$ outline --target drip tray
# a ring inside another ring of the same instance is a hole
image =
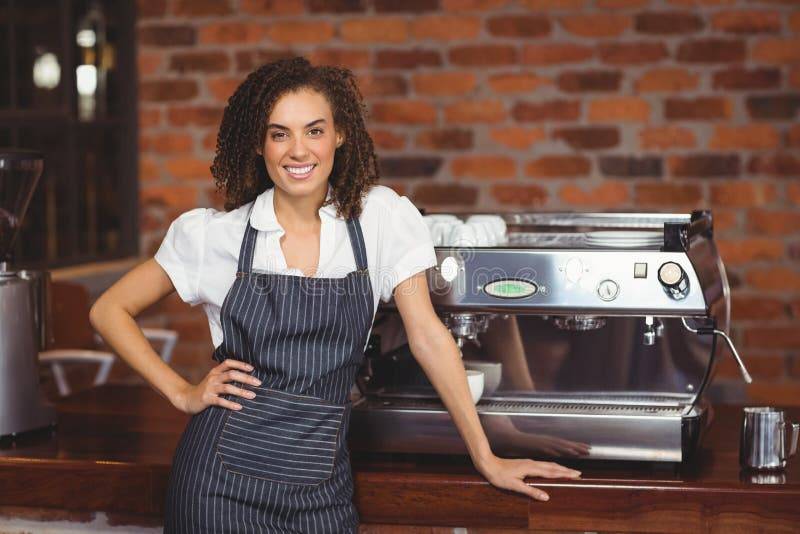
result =
[[[705,425],[707,411],[704,403],[692,406],[691,397],[683,395],[581,393],[551,395],[539,393],[532,395],[497,396],[481,400],[475,407],[495,453],[523,457],[580,457],[590,459],[659,461],[680,462],[693,452]],[[423,397],[418,392],[407,397],[383,392],[360,400],[353,408],[349,442],[355,450],[449,454],[467,451],[448,413],[438,398]]]

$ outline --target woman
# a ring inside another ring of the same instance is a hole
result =
[[[352,74],[343,68],[313,67],[302,57],[267,64],[251,73],[230,99],[222,120],[212,172],[226,199],[225,211],[201,208],[189,211],[173,222],[155,257],[132,270],[106,292],[91,309],[91,322],[113,348],[176,408],[193,415],[176,449],[167,494],[165,525],[166,532],[239,532],[255,530],[303,532],[356,532],[359,517],[352,502],[353,482],[345,439],[350,415],[349,393],[360,364],[378,302],[394,295],[413,351],[452,416],[479,471],[494,485],[546,500],[545,493],[522,483],[524,476],[575,477],[578,472],[550,463],[494,457],[479,423],[455,342],[433,311],[423,270],[436,264],[432,246],[421,216],[407,199],[378,184],[378,166],[363,118],[363,103]],[[140,311],[175,290],[186,303],[204,303],[212,334],[215,366],[199,384],[189,384],[158,358],[146,342],[133,319]]]

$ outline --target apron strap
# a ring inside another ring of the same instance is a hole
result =
[[[356,264],[356,269],[360,271],[366,271],[368,267],[367,260],[367,255],[364,240],[360,223],[358,218],[350,218],[347,222],[348,231]]]
[[[237,270],[242,273],[250,273],[252,266],[256,240],[258,231],[250,225],[250,215],[255,204],[255,201],[248,212],[245,232],[241,243]]]

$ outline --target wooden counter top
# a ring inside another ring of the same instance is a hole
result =
[[[357,505],[364,525],[390,524],[462,527],[489,526],[522,529],[664,532],[755,532],[796,532],[800,521],[800,458],[791,459],[787,469],[763,483],[756,483],[738,470],[738,445],[741,408],[718,405],[714,422],[695,459],[681,465],[625,462],[563,462],[584,472],[581,480],[528,479],[551,494],[549,503],[536,502],[519,494],[497,490],[478,474],[467,456],[353,454]],[[0,510],[46,508],[78,512],[105,511],[112,521],[154,525],[160,522],[172,454],[188,418],[146,386],[108,385],[79,393],[58,402],[59,424],[55,430],[32,433],[12,443],[7,439],[0,442]],[[790,420],[800,421],[800,408],[788,408]]]

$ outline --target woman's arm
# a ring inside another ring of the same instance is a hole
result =
[[[132,269],[100,296],[90,310],[90,322],[110,347],[136,371],[141,374],[151,386],[174,405],[178,396],[189,384],[158,356],[144,336],[134,319],[143,310],[170,294],[175,290],[170,278],[157,262],[151,258]]]
[[[538,462],[527,459],[504,459],[496,457],[492,452],[471,397],[464,367],[456,344],[451,334],[435,313],[431,301],[425,273],[421,272],[401,282],[395,289],[394,298],[408,338],[410,349],[439,395],[452,418],[466,446],[475,466],[493,485],[523,493],[540,500],[545,500],[549,498],[544,491],[526,485],[523,481],[526,476],[542,476],[550,478],[576,478],[580,473],[551,462]]]

